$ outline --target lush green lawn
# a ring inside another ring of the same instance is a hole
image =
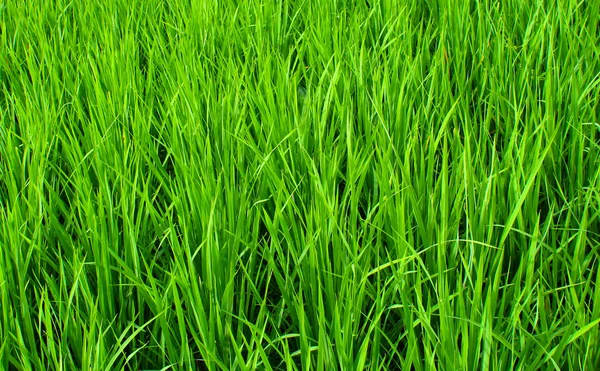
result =
[[[0,11],[0,370],[113,370],[117,369],[222,370],[488,370],[600,370],[600,16],[600,1],[316,0],[168,0],[3,0]]]

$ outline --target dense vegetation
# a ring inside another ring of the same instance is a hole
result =
[[[66,0],[8,1],[0,3],[0,369],[31,370],[199,369],[214,370],[415,370],[600,369],[600,28],[600,1],[316,0],[242,1],[190,0]]]

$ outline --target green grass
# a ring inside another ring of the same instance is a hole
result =
[[[500,370],[600,370],[600,32],[599,1],[462,1],[374,0],[364,1],[68,0],[2,1],[0,8],[0,370]]]

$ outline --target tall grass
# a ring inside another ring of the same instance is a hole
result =
[[[353,370],[600,369],[600,108],[600,22],[598,1],[333,1],[42,0],[0,3],[0,369],[31,370],[197,369],[214,370]]]

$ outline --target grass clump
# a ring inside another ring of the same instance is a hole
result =
[[[600,259],[600,24],[597,1],[529,2],[315,1],[69,1],[1,2],[0,8],[0,369],[34,370],[51,369],[359,370],[600,369]]]

